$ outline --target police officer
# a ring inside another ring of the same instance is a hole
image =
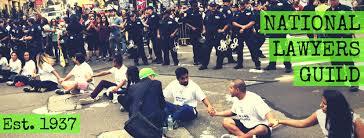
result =
[[[9,33],[5,27],[5,21],[2,19],[0,19],[0,51],[2,55],[8,59],[10,59],[10,50],[7,45],[8,45],[8,43],[10,36],[9,38]]]
[[[198,40],[199,40],[202,30],[203,26],[202,21],[202,16],[199,11],[198,5],[196,0],[190,0],[190,2],[191,8],[190,8],[186,11],[186,15],[183,19],[183,21],[186,25],[187,26],[191,28],[190,35],[190,41],[193,48],[193,59],[194,65],[198,65],[200,64],[202,59],[201,56],[201,47]]]
[[[21,41],[19,41],[24,35],[23,29],[21,25],[20,27],[20,23],[19,20],[16,20],[11,28],[10,33],[10,34],[12,41],[10,43],[12,50],[16,52],[16,53],[21,56],[17,57],[22,61],[24,61],[23,56],[20,55],[23,55],[26,49],[26,44]]]
[[[221,11],[224,15],[227,21],[227,24],[229,27],[227,31],[227,34],[231,36],[232,35],[231,28],[232,26],[233,12],[231,9],[231,1],[229,0],[223,0],[223,5],[220,9],[220,13]],[[228,59],[228,63],[236,63],[236,62],[233,57],[232,54],[232,50],[229,46],[224,56],[226,56]]]
[[[131,12],[129,21],[127,24],[126,29],[128,32],[129,42],[132,41],[133,41],[136,46],[136,49],[133,49],[131,54],[134,60],[135,65],[138,66],[139,64],[139,58],[141,58],[144,64],[144,65],[148,65],[148,61],[146,56],[145,54],[143,40],[143,36],[140,34],[143,34],[144,28],[144,26],[142,22],[139,18],[137,18],[136,14],[132,13]]]
[[[160,45],[158,43],[157,32],[159,25],[160,18],[157,13],[154,12],[154,8],[152,6],[148,6],[146,9],[146,14],[148,15],[147,24],[149,28],[149,38],[150,38],[152,42],[153,48],[156,58],[153,62],[157,63],[158,64],[162,64],[163,60],[162,59],[162,55]]]
[[[37,24],[34,18],[29,18],[27,22],[28,22],[29,27],[28,31],[22,39],[27,41],[27,51],[31,52],[30,53],[31,59],[34,59],[37,54],[43,51],[42,40],[42,29],[39,24]]]
[[[292,3],[291,3],[287,0],[270,0],[270,2],[267,9],[269,11],[294,11],[293,6],[292,8]],[[284,61],[285,68],[285,72],[288,73],[292,72],[292,67],[291,62],[287,61]],[[276,62],[272,61],[270,61],[269,64],[264,70],[276,70]],[[271,38],[286,38],[286,34],[272,34],[268,36]]]
[[[81,53],[86,56],[86,52],[84,48],[84,41],[82,31],[85,30],[85,27],[80,24],[77,16],[75,15],[71,15],[69,19],[69,23],[66,29],[68,38],[67,42],[66,46],[67,45],[70,57],[75,57],[76,52],[77,53]]]
[[[256,47],[258,47],[258,51],[257,52],[259,53],[257,53],[260,58],[266,58],[266,57],[260,49],[261,47],[264,43],[266,39],[266,36],[264,34],[260,33],[260,12],[264,7],[257,3],[258,4],[254,7],[253,12],[255,24],[254,25],[254,31],[253,29],[254,33],[256,42]]]
[[[252,11],[248,9],[247,8],[249,4],[249,0],[244,0],[244,1],[240,3],[240,11],[236,14],[232,23],[237,33],[238,31],[238,46],[236,50],[238,57],[237,65],[233,68],[238,69],[244,68],[243,67],[243,53],[244,41],[246,44],[251,54],[252,61],[255,63],[255,69],[260,70],[261,68],[259,58],[257,54],[258,49],[255,45],[254,37],[253,32],[253,27],[255,23]]]
[[[174,19],[170,17],[171,13],[171,10],[166,10],[163,15],[163,17],[160,23],[160,26],[158,30],[157,31],[157,36],[161,43],[163,53],[164,61],[163,65],[170,65],[169,52],[171,53],[174,64],[176,67],[179,63],[179,61],[177,57],[177,51],[172,49],[174,48],[174,42],[176,38],[176,36],[178,29],[178,24]]]
[[[346,5],[341,4],[339,1],[340,0],[330,0],[331,7],[326,11],[352,11],[352,8]],[[353,34],[327,34],[326,36],[330,38],[353,38]],[[352,61],[348,61],[344,62],[331,62],[332,65],[337,66],[342,66],[346,65],[347,66],[354,66],[354,62]],[[359,89],[359,87],[357,86],[351,86],[349,90],[352,92],[357,92]]]
[[[228,28],[227,22],[226,19],[223,14],[216,9],[217,4],[214,2],[209,3],[210,10],[206,12],[206,15],[204,19],[204,28],[203,33],[205,33],[206,37],[206,42],[207,46],[205,48],[204,46],[203,54],[204,58],[202,64],[202,66],[198,69],[201,70],[207,69],[209,62],[212,48],[215,47],[217,56],[216,65],[213,69],[222,69],[222,65],[223,59],[224,58],[223,51],[219,50],[218,49],[218,48],[220,44],[220,40],[224,39],[226,37],[224,33]]]

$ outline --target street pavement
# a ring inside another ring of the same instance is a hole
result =
[[[279,118],[293,118],[297,119],[306,117],[319,108],[319,104],[321,99],[322,90],[331,87],[297,87],[293,86],[293,75],[284,73],[284,69],[282,63],[278,63],[278,69],[274,71],[258,71],[253,69],[254,65],[250,58],[250,54],[246,47],[244,50],[244,68],[239,70],[233,69],[234,64],[225,64],[223,70],[212,70],[216,60],[215,54],[213,51],[209,69],[202,71],[198,70],[198,66],[193,66],[192,53],[192,48],[189,46],[184,46],[179,49],[180,66],[188,68],[191,79],[197,83],[204,91],[215,108],[219,111],[225,110],[231,108],[232,100],[227,91],[227,86],[232,79],[245,79],[248,83],[248,90],[256,93],[263,97],[268,104],[275,110],[275,115]],[[103,99],[93,104],[84,106],[79,106],[77,102],[79,98],[87,97],[87,95],[67,96],[57,96],[54,92],[42,93],[23,93],[21,88],[9,87],[4,84],[0,84],[0,113],[6,114],[15,113],[37,113],[41,114],[64,113],[76,113],[81,115],[81,132],[78,134],[0,134],[0,137],[83,137],[127,137],[121,134],[124,123],[128,118],[127,113],[119,111],[120,104],[114,104],[105,99]],[[183,127],[169,136],[176,137],[186,137],[191,134],[194,137],[210,138],[219,137],[223,134],[227,133],[221,126],[222,117],[210,117],[207,113],[206,109],[202,103],[199,103],[197,109],[199,113],[197,119],[191,122],[184,123]],[[307,138],[317,138],[324,137],[320,129],[317,125],[311,128],[299,129],[282,126],[273,129],[273,138],[294,138],[298,137]],[[348,92],[348,88],[342,87],[334,87],[341,90],[347,99],[354,111],[364,117],[364,101],[363,90],[355,93]],[[150,66],[139,66],[139,68],[150,67],[160,74],[157,78],[162,81],[163,87],[167,87],[168,83],[175,79],[174,72],[177,66],[148,65]],[[89,62],[96,73],[111,67],[111,62],[103,61],[93,61]],[[57,70],[64,76],[72,67],[63,68],[56,66]],[[96,82],[104,79],[113,80],[113,76],[97,77]],[[268,56],[268,45],[266,42],[262,48],[263,52]],[[262,59],[262,68],[268,64],[268,58]],[[134,64],[129,59],[125,58],[125,64],[129,66]],[[307,64],[318,64],[316,63],[304,63]],[[294,66],[299,65],[303,64],[294,64]]]

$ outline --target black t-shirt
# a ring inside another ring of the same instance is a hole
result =
[[[140,19],[136,19],[134,22],[130,20],[128,22],[126,26],[126,30],[127,30],[129,34],[129,38],[133,40],[135,39],[142,38],[143,31],[144,27]]]
[[[160,31],[160,35],[163,39],[163,37],[168,37],[178,28],[178,24],[174,19],[167,17],[169,18],[164,19],[160,22],[160,26],[159,31]]]
[[[190,8],[186,11],[186,15],[183,19],[183,22],[186,23],[190,24],[191,25],[197,29],[196,31],[202,31],[203,21],[202,16],[198,10],[194,10]]]
[[[148,17],[148,21],[147,23],[149,26],[149,30],[154,33],[156,33],[157,30],[159,26],[160,17],[155,13],[151,13],[153,14],[149,16],[151,17]]]

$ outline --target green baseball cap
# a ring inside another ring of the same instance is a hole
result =
[[[155,76],[154,77],[159,75],[157,74],[150,68],[144,68],[140,70],[139,73],[139,78],[142,79],[143,79],[151,75]]]

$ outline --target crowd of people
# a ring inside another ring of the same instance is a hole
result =
[[[252,2],[248,0],[244,0],[233,6],[229,0],[224,0],[221,6],[213,2],[205,9],[200,7],[196,0],[189,1],[190,6],[187,10],[175,9],[167,9],[160,14],[151,6],[139,11],[118,12],[117,9],[99,12],[92,10],[83,11],[78,8],[76,14],[72,14],[66,17],[60,17],[49,21],[38,12],[34,17],[22,16],[22,18],[0,18],[0,82],[16,87],[29,86],[24,88],[24,92],[45,92],[54,91],[58,95],[69,94],[90,93],[90,97],[80,100],[80,104],[89,104],[98,100],[103,96],[108,97],[112,102],[121,104],[120,110],[129,111],[129,116],[132,117],[139,113],[145,114],[155,127],[161,128],[167,125],[169,116],[177,126],[185,122],[198,118],[197,103],[202,102],[206,107],[209,115],[226,117],[237,116],[236,119],[227,118],[223,120],[222,126],[232,135],[227,134],[226,137],[250,137],[254,135],[258,137],[271,137],[271,128],[280,124],[300,128],[319,124],[326,137],[334,138],[363,137],[364,127],[357,114],[353,113],[342,94],[337,91],[325,90],[319,110],[306,119],[300,120],[278,120],[273,116],[271,108],[257,94],[247,91],[244,80],[233,80],[228,88],[231,96],[237,98],[230,110],[216,112],[213,106],[199,86],[189,78],[189,71],[181,66],[175,70],[176,78],[163,91],[161,82],[156,79],[157,74],[150,68],[138,69],[140,58],[145,66],[150,64],[150,59],[154,64],[170,65],[170,53],[175,66],[179,65],[176,43],[178,39],[180,22],[189,28],[190,43],[193,48],[193,59],[194,65],[200,65],[199,70],[208,69],[212,48],[216,49],[217,56],[215,69],[222,69],[224,58],[228,58],[228,63],[236,63],[235,69],[243,69],[243,49],[244,45],[248,46],[252,60],[255,64],[255,69],[260,70],[261,66],[260,58],[267,58],[260,49],[267,37],[280,38],[286,38],[285,34],[267,35],[260,33],[259,13],[263,10],[283,11],[306,10],[310,11],[319,10],[350,10],[350,7],[343,5],[337,0],[330,0],[330,7],[327,0],[318,0],[318,7],[312,0],[304,7],[297,1],[276,0]],[[95,74],[88,62],[93,60],[100,61],[112,61],[113,68]],[[64,66],[70,65],[72,60],[74,67],[65,77],[61,76],[53,66],[57,64]],[[111,74],[115,77],[113,81],[103,80],[95,86],[94,78]],[[128,56],[134,61],[134,66],[127,67],[123,64],[124,56]],[[292,66],[290,62],[284,62],[286,74],[292,72]],[[264,70],[276,70],[276,62],[271,62]],[[350,91],[358,91],[358,86],[351,86]],[[351,65],[355,63],[334,63],[338,65]],[[232,57],[233,51],[238,55],[237,60]],[[173,99],[173,101],[166,101],[164,97]],[[347,36],[337,35],[334,37],[349,37]],[[137,137],[141,134],[131,134]],[[146,46],[148,54],[144,52]],[[311,38],[315,35],[307,35]]]

